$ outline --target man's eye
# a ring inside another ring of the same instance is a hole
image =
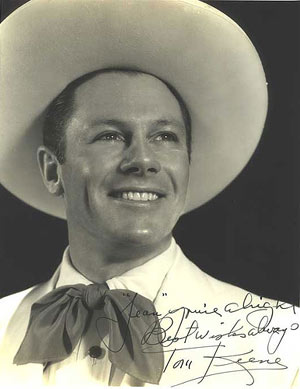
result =
[[[124,137],[121,134],[117,133],[103,133],[105,134],[101,134],[96,137],[95,140],[99,141],[121,141],[121,142],[125,141]]]
[[[161,133],[155,136],[154,139],[156,141],[161,141],[174,142],[178,142],[178,138],[174,133],[164,132],[165,133]]]

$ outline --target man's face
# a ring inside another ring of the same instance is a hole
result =
[[[143,74],[133,75],[118,72],[100,74],[78,87],[75,93],[75,109],[66,131],[66,160],[61,169],[68,224],[79,227],[96,238],[98,237],[121,244],[144,245],[158,243],[170,234],[184,208],[189,172],[189,161],[186,143],[186,132],[180,108],[176,99],[164,84],[152,76]]]

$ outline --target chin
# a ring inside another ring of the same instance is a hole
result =
[[[124,243],[126,245],[131,245],[136,247],[141,246],[146,246],[155,244],[159,245],[169,234],[165,235],[165,233],[154,231],[147,229],[139,229],[139,230],[128,232],[124,235],[123,235],[121,239]]]

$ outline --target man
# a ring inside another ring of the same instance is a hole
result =
[[[149,384],[170,385],[200,384],[206,388],[251,385],[258,388],[294,386],[299,363],[298,351],[289,346],[299,338],[299,319],[295,308],[287,304],[266,300],[216,280],[201,271],[186,258],[172,238],[172,231],[180,215],[208,200],[229,184],[245,165],[256,147],[265,119],[267,103],[264,73],[256,52],[246,36],[229,18],[204,4],[193,1],[77,1],[55,0],[51,2],[36,0],[16,12],[2,26],[5,65],[1,80],[7,93],[2,115],[1,180],[5,186],[28,203],[48,213],[67,219],[69,243],[60,266],[50,281],[1,300],[1,328],[3,336],[0,354],[0,377],[5,387],[18,384],[67,386],[84,385],[119,385],[140,386]],[[37,150],[43,187],[32,157]],[[10,33],[17,27],[22,29],[22,35],[14,36]],[[12,165],[19,176],[11,176]],[[38,73],[40,85],[34,84]]]

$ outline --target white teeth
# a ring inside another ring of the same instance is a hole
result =
[[[125,200],[138,201],[153,201],[158,199],[159,197],[156,193],[146,192],[122,192],[118,195],[123,199]]]
[[[149,197],[149,194],[145,192],[144,191],[141,195],[141,199],[144,201],[147,201]]]

